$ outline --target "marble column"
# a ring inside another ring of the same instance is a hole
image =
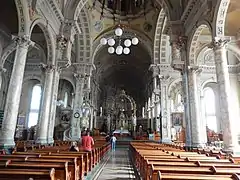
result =
[[[166,76],[162,76],[161,81],[160,79],[161,95],[161,116],[162,114],[161,121],[162,122],[161,125],[162,125],[161,130],[162,131],[161,134],[162,135],[161,140],[164,143],[171,143],[171,131],[170,133],[171,128],[170,123],[171,125],[170,112],[170,100],[168,96],[167,90],[170,77]]]
[[[198,91],[198,85],[200,81],[199,74],[200,74],[202,70],[197,67],[189,67],[189,72],[188,77],[189,75],[189,81],[188,85],[191,90],[189,92],[190,108],[191,106],[190,112],[192,136],[192,147],[204,147],[203,141],[202,130],[202,125],[200,115],[200,104],[199,99],[200,101],[200,95]]]
[[[155,115],[155,131],[158,132],[159,132],[160,122],[160,118],[159,120],[160,115],[160,111],[157,109],[161,107],[159,107],[159,102],[155,102],[155,107],[154,105],[155,111],[154,109]]]
[[[220,109],[221,119],[223,126],[222,128],[223,130],[224,150],[228,152],[234,152],[238,150],[237,137],[236,131],[234,128],[234,123],[235,115],[233,109],[234,111],[234,104],[231,103],[231,99],[230,82],[228,69],[227,58],[227,51],[225,46],[226,46],[227,41],[225,40],[215,38],[213,42],[212,43],[212,47],[214,52],[215,60],[216,72],[217,80],[219,91]]]
[[[60,75],[61,70],[59,68],[55,68],[57,69],[54,69],[53,79],[53,83],[52,92],[50,113],[50,117],[48,125],[48,144],[53,144],[54,140],[53,138],[54,134],[54,129],[55,125],[56,115],[57,102],[58,90]]]
[[[0,66],[0,89],[1,91],[2,84],[2,80],[3,78],[2,77],[4,72],[5,74],[6,70],[6,69]]]
[[[187,57],[187,37],[183,36],[173,36],[172,39],[172,67],[176,70],[180,72],[182,76],[182,82],[184,98],[184,116],[186,124],[186,131],[185,129],[186,139],[185,146],[191,148],[192,144],[191,122],[190,109],[190,105],[189,92],[190,92],[188,84],[189,84],[189,78],[188,71],[189,61]]]
[[[83,97],[83,89],[85,80],[85,76],[81,74],[74,74],[74,75],[76,79],[76,83],[75,96],[74,100],[73,115],[71,121],[71,139],[74,140],[79,140],[81,137],[81,126],[80,117],[82,116],[81,107],[82,109]]]
[[[202,130],[201,134],[203,142],[205,145],[207,142],[207,137],[206,124],[207,126],[206,120],[205,107],[204,100],[204,96],[205,95],[201,94],[200,98],[201,112],[200,110],[201,116],[200,114],[201,120],[201,124]]]
[[[19,106],[23,80],[24,72],[28,50],[28,47],[33,44],[30,40],[30,36],[21,36],[16,39],[17,49],[16,47],[15,58],[11,76],[9,84],[5,107],[4,111],[4,115],[0,137],[0,146],[5,147],[13,147],[15,144],[14,139],[15,129],[17,121],[18,112]]]
[[[40,144],[47,144],[48,142],[48,129],[50,118],[50,114],[52,95],[53,82],[54,68],[56,68],[52,65],[43,65],[43,67],[42,67],[45,74],[45,78],[44,82],[42,98],[40,116],[39,114],[38,130],[37,134],[37,138],[36,142]]]

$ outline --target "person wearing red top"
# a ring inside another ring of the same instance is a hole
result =
[[[94,141],[92,137],[90,136],[90,132],[87,132],[85,136],[82,137],[82,146],[84,151],[91,152],[92,150],[92,146],[94,145]]]

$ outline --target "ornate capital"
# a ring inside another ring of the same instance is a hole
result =
[[[66,38],[62,35],[58,37],[57,38],[57,48],[61,50],[64,50],[67,46],[68,41],[67,38]]]
[[[173,49],[177,49],[181,51],[183,48],[186,48],[188,38],[186,37],[188,36],[177,36],[175,39],[171,40],[171,42],[170,43]]]
[[[82,79],[80,80],[85,79],[91,76],[89,75],[85,73],[86,74],[75,73],[73,74],[76,79],[78,80]]]
[[[52,72],[57,69],[55,66],[55,65],[48,64],[50,65],[41,63],[40,66],[43,71],[48,73]]]
[[[30,36],[28,35],[24,35],[22,36],[16,36],[13,38],[17,46],[23,47],[34,46],[35,43],[34,42],[30,40]]]
[[[209,48],[210,48],[214,50],[220,49],[224,47],[230,40],[226,39],[222,39],[217,37],[215,37],[209,46]]]
[[[0,73],[5,73],[7,70],[2,66],[0,66]]]
[[[201,68],[198,66],[188,66],[189,71],[192,72],[197,73],[195,74],[200,74],[202,72],[202,68]]]

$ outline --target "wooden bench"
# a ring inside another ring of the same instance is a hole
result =
[[[68,162],[63,163],[59,163],[43,162],[45,163],[39,162],[34,162],[16,161],[9,160],[7,161],[2,161],[1,159],[0,164],[0,169],[23,169],[21,168],[28,169],[32,169],[36,171],[43,169],[49,169],[54,168],[55,170],[55,175],[57,179],[64,180],[73,180],[75,179],[74,175],[73,177],[71,176],[72,174],[70,173],[74,171],[74,167],[68,164]]]
[[[6,168],[4,169],[0,169],[0,179],[3,180],[28,180],[32,178],[32,179],[45,180],[57,180],[57,178],[55,176],[55,171],[52,167],[52,169],[43,169],[39,170],[33,169],[10,169]]]

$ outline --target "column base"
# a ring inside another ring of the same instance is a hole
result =
[[[169,138],[162,138],[164,139],[160,139],[160,143],[167,144],[172,144],[173,143],[171,139]]]
[[[14,151],[15,144],[14,140],[10,139],[0,139],[0,149],[5,150],[6,154],[12,154],[13,149]]]
[[[236,147],[223,148],[222,151],[224,153],[229,154],[240,155],[240,146],[234,146]]]
[[[47,141],[48,144],[54,144],[54,139],[53,138],[49,138]]]
[[[47,145],[48,143],[48,142],[47,138],[39,138],[41,137],[37,138],[36,143],[36,144]]]

